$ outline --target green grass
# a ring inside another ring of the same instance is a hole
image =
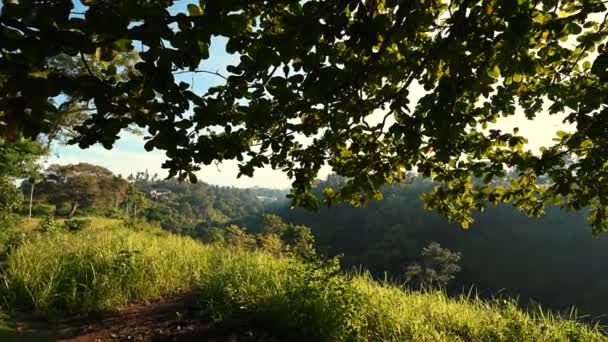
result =
[[[12,307],[23,307],[44,315],[56,312],[75,314],[84,314],[95,311],[109,310],[131,302],[143,301],[188,290],[192,287],[205,266],[206,247],[190,239],[159,233],[137,232],[117,227],[98,227],[76,233],[38,234],[28,240],[10,254],[6,264],[4,290],[5,301]]]
[[[277,257],[261,251],[254,252],[204,245],[190,239],[157,232],[128,230],[120,227],[106,228],[99,227],[76,233],[61,233],[34,237],[12,252],[8,258],[4,284],[1,293],[9,307],[32,310],[43,315],[70,315],[115,309],[128,303],[139,302],[196,289],[200,295],[201,313],[220,323],[253,326],[292,340],[350,341],[606,341],[598,329],[546,314],[526,314],[510,302],[491,302],[473,298],[452,299],[439,292],[408,292],[389,284],[379,284],[366,275],[340,276],[334,262],[321,266],[308,264],[286,257]]]

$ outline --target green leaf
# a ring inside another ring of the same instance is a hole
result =
[[[199,16],[203,15],[203,10],[198,6],[194,4],[188,4],[187,7],[188,13],[189,11],[190,16]]]
[[[522,81],[523,77],[522,75],[518,73],[514,73],[512,77],[514,82],[519,83]]]
[[[582,30],[581,26],[573,22],[571,22],[566,25],[566,31],[571,34],[577,35],[581,33],[582,31]]]
[[[491,69],[488,70],[488,75],[493,78],[497,79],[500,75],[501,71],[498,65],[494,65]]]
[[[32,77],[37,78],[41,78],[45,79],[49,77],[48,76],[50,72],[49,70],[44,70],[46,71],[39,71],[31,72],[28,74]]]
[[[113,44],[116,49],[121,52],[128,52],[133,50],[133,46],[131,40],[129,39],[119,39],[114,42],[114,44]]]

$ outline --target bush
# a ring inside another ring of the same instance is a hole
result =
[[[59,232],[61,230],[61,226],[58,221],[57,221],[53,215],[49,215],[44,218],[44,219],[40,221],[36,230],[39,232],[46,234],[50,234]]]
[[[5,244],[5,253],[9,253],[17,248],[24,243],[27,239],[27,237],[25,233],[21,232],[15,232],[9,236]]]
[[[54,214],[57,208],[53,205],[40,203],[39,204],[35,204],[32,208],[32,216],[35,217],[46,217]],[[26,208],[28,213],[29,215],[29,209]]]
[[[387,283],[379,284],[366,274],[349,277],[340,275],[337,260],[324,263],[304,263],[295,259],[274,257],[261,251],[250,252],[241,249],[229,251],[217,250],[218,254],[212,256],[209,266],[212,273],[201,278],[200,293],[204,313],[219,322],[236,322],[247,327],[269,331],[287,340],[318,341],[556,341],[605,341],[604,336],[596,330],[574,321],[563,320],[544,313],[536,316],[522,312],[513,302],[488,302],[475,298],[451,299],[442,292],[409,292]]]
[[[257,247],[257,243],[255,235],[249,234],[245,228],[241,228],[235,225],[229,225],[225,230],[225,239],[226,243],[237,248],[240,248],[248,250],[252,250]]]
[[[213,276],[203,277],[200,285],[201,297],[204,312],[219,321],[227,321],[236,320],[248,326],[270,331],[289,340],[334,341],[354,340],[360,333],[364,324],[358,294],[347,278],[337,275],[338,269],[337,260],[324,265],[303,263],[294,259],[274,257],[267,253],[259,252],[249,252],[242,249],[214,256],[209,267],[214,270]]]
[[[177,220],[172,217],[169,217],[165,219],[160,223],[162,229],[171,232],[178,234],[181,233],[181,229]]]
[[[55,205],[48,204],[44,203],[34,203],[32,207],[32,217],[45,217],[49,215],[54,215],[56,211]],[[29,216],[29,201],[24,201],[21,206],[18,210],[18,214],[22,216]]]
[[[289,252],[298,257],[306,259],[314,258],[316,253],[314,247],[315,240],[311,230],[309,227],[301,225],[295,225],[284,222],[282,218],[276,215],[264,214],[262,217],[262,235],[272,234],[278,236],[282,241],[282,243]]]
[[[0,215],[0,234],[3,234],[8,232],[12,230],[20,224],[21,218],[14,214],[9,214]]]
[[[199,225],[197,231],[197,235],[199,235],[200,239],[206,243],[223,245],[225,242],[225,238],[224,229],[215,227],[202,227],[202,225]]]
[[[258,244],[259,248],[268,252],[275,255],[280,255],[284,253],[286,249],[283,242],[280,237],[276,234],[271,233],[269,234],[258,234],[257,238],[258,240]]]
[[[120,219],[124,217],[124,213],[122,210],[114,208],[110,208],[105,210],[104,215],[105,217],[115,219]]]
[[[16,187],[11,179],[0,174],[0,220],[4,219],[4,216],[12,214],[16,210],[20,207],[22,203],[24,198],[22,192]]]
[[[65,220],[64,225],[67,230],[71,232],[81,231],[90,228],[93,222],[89,219],[71,219],[66,221]]]

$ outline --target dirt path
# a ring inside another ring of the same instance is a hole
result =
[[[35,329],[21,328],[22,324],[17,324],[13,335],[6,341],[30,341],[43,342],[47,341],[76,342],[93,342],[144,341],[148,342],[177,341],[213,341],[217,342],[258,341],[280,341],[264,334],[260,334],[237,328],[231,331],[221,327],[216,326],[211,322],[198,317],[195,307],[195,295],[184,295],[147,304],[139,304],[129,305],[118,313],[102,317],[96,320],[69,322],[65,323],[68,328],[64,328],[65,333],[53,334],[49,327]],[[56,338],[59,334],[63,338]],[[3,340],[1,331],[0,340]]]
[[[117,314],[105,317],[97,321],[86,324],[80,329],[81,333],[77,336],[61,340],[63,342],[86,342],[111,341],[198,341],[198,338],[191,339],[196,336],[204,334],[211,326],[207,323],[193,319],[193,312],[194,296],[188,295],[152,303],[130,305]]]

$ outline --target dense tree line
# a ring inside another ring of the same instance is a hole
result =
[[[268,211],[285,193],[276,190],[260,188],[250,189],[243,189],[210,185],[203,182],[192,183],[170,179],[162,179],[147,172],[137,172],[126,177],[115,175],[108,169],[95,165],[82,163],[71,165],[52,165],[42,172],[35,186],[36,191],[32,194],[35,214],[39,216],[51,215],[71,217],[75,215],[100,215],[120,218],[141,219],[160,223],[162,227],[173,232],[197,236],[203,228],[221,225],[236,219]],[[21,186],[24,195],[29,195],[33,180],[25,179]]]

